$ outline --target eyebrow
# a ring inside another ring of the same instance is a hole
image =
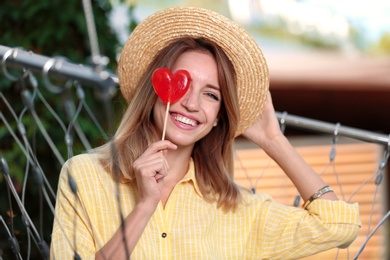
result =
[[[207,84],[206,87],[213,89],[220,92],[220,88],[216,86],[209,84]]]

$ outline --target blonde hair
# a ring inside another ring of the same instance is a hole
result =
[[[176,60],[182,53],[193,50],[206,51],[212,54],[217,62],[218,77],[222,98],[222,102],[219,114],[218,124],[202,139],[195,143],[192,154],[195,167],[197,183],[206,201],[211,202],[217,202],[217,206],[226,211],[234,210],[242,199],[239,188],[233,180],[234,164],[233,146],[239,120],[239,107],[236,86],[236,78],[235,71],[231,62],[219,46],[208,39],[186,37],[175,41],[160,52],[149,66],[136,87],[132,98],[115,135],[110,142],[93,150],[100,155],[100,162],[105,169],[115,177],[116,173],[123,181],[131,181],[135,178],[132,166],[133,162],[147,149],[148,145],[160,139],[151,112],[156,101],[157,97],[153,89],[151,79],[152,74],[156,68],[163,67],[172,68]]]

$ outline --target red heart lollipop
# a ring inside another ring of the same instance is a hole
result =
[[[152,80],[153,86],[155,91],[159,97],[165,104],[169,103],[173,104],[177,101],[185,94],[189,87],[191,78],[189,72],[185,70],[178,70],[173,73],[167,68],[159,68],[154,71],[152,76]]]

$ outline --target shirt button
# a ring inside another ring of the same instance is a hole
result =
[[[162,234],[162,238],[166,238],[167,234],[165,232],[163,233]]]

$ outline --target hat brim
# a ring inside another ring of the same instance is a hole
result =
[[[252,125],[263,110],[269,87],[269,73],[265,58],[256,41],[239,25],[227,18],[215,12],[206,9],[193,7],[175,7],[158,11],[141,22],[134,30],[125,44],[120,57],[118,69],[118,75],[121,91],[125,99],[129,102],[134,94],[134,90],[148,66],[161,50],[177,39],[184,37],[206,38],[211,40],[220,46],[231,61],[234,67],[237,79],[236,83],[240,110],[240,121],[236,135],[242,134],[248,127]]]

